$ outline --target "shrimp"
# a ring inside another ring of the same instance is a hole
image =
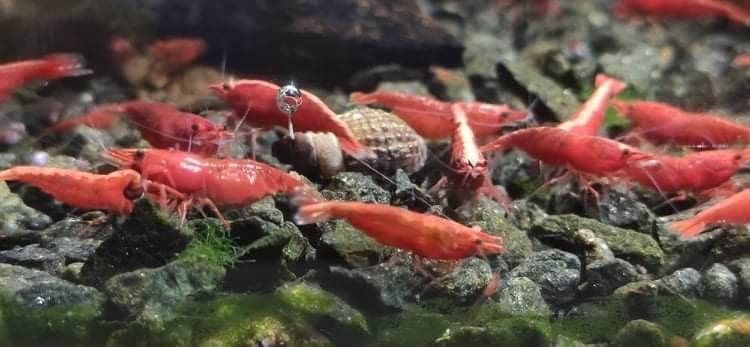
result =
[[[733,66],[741,68],[748,67],[750,67],[750,53],[747,53],[739,55],[732,61]]]
[[[626,83],[603,74],[597,74],[595,83],[597,88],[591,96],[575,113],[570,119],[565,122],[561,123],[558,127],[576,134],[593,136],[598,135],[600,129],[604,121],[605,112],[608,105],[609,100],[621,92],[627,87]]]
[[[693,237],[699,234],[709,225],[722,223],[741,224],[750,223],[750,189],[746,189],[730,197],[686,220],[674,222],[669,224],[670,228],[685,237]]]
[[[217,152],[222,141],[232,138],[233,134],[222,127],[198,115],[179,111],[170,105],[152,102],[140,101],[132,101],[123,103],[98,106],[87,114],[83,116],[65,120],[45,130],[43,134],[70,129],[75,126],[83,124],[97,128],[110,128],[119,114],[124,114],[137,128],[145,140],[155,148],[167,149],[172,148],[207,155],[213,155]]]
[[[647,101],[630,101],[612,100],[611,105],[632,122],[636,136],[641,136],[656,144],[672,144],[702,148],[708,148],[725,147],[731,145],[750,142],[750,128],[718,116],[704,113],[691,113],[667,104]]]
[[[431,215],[412,212],[403,208],[387,205],[356,202],[332,201],[328,202],[311,199],[298,199],[305,194],[297,194],[295,200],[301,205],[295,217],[295,223],[300,224],[320,223],[332,219],[344,219],[358,229],[382,244],[412,252],[420,257],[439,260],[458,260],[476,255],[481,256],[499,254],[504,250],[501,237],[488,235],[476,227],[471,228],[450,220]]]
[[[106,175],[96,174],[72,170],[29,166],[18,166],[0,172],[0,181],[19,181],[34,186],[51,195],[56,199],[73,207],[83,209],[104,210],[123,215],[127,215],[132,212],[134,205],[133,201],[141,197],[144,192],[140,174],[133,170],[119,170]]]
[[[253,126],[264,128],[276,126],[286,127],[290,120],[289,116],[279,110],[277,103],[277,93],[280,87],[270,82],[258,80],[241,80],[236,82],[213,85],[209,87],[233,108],[235,117],[239,120],[247,118],[247,122]],[[295,131],[329,132],[334,134],[339,140],[344,151],[355,158],[361,159],[374,157],[374,153],[369,148],[358,141],[352,132],[344,122],[337,118],[336,114],[316,96],[309,92],[302,90],[302,102],[291,120]]]
[[[185,68],[194,62],[206,51],[207,45],[203,39],[191,38],[172,38],[170,39],[157,41],[151,44],[148,49],[150,54],[156,58],[163,66],[166,72],[174,72]]]
[[[615,14],[621,17],[636,14],[641,14],[659,17],[667,17],[689,19],[696,19],[720,17],[725,18],[740,25],[746,26],[750,25],[750,10],[727,1],[719,0],[619,0],[614,9]]]
[[[208,158],[198,155],[184,152],[154,149],[108,149],[104,155],[106,159],[119,167],[139,171],[144,178],[173,189],[187,197],[180,205],[178,209],[181,221],[185,221],[188,207],[195,203],[208,206],[227,226],[229,226],[216,206],[240,207],[257,201],[267,196],[279,193],[290,193],[295,187],[306,186],[299,176],[287,173],[265,164],[247,159],[228,159]]]
[[[716,188],[732,184],[730,180],[750,159],[750,152],[746,150],[727,149],[691,153],[682,157],[674,157],[666,155],[636,158],[629,160],[627,167],[623,172],[626,177],[637,182],[643,186],[655,189],[663,193],[670,192],[679,192],[683,191],[701,193],[709,193]]]
[[[467,196],[472,196],[478,193],[482,193],[488,195],[506,207],[510,205],[510,201],[505,193],[500,191],[492,184],[488,172],[488,163],[484,156],[477,146],[474,135],[468,124],[467,116],[464,110],[460,105],[455,104],[451,107],[454,117],[454,129],[451,162],[451,173],[439,181],[431,190],[436,190],[446,184],[453,193],[465,200]]]
[[[357,104],[380,104],[389,108],[394,113],[405,121],[424,138],[434,140],[449,138],[453,133],[455,128],[451,107],[455,104],[459,105],[466,113],[469,125],[476,136],[480,138],[497,134],[504,125],[529,118],[528,112],[515,110],[505,105],[476,102],[443,102],[432,98],[393,92],[378,91],[371,93],[365,93],[355,92],[350,95],[350,99]]]
[[[34,80],[49,80],[61,78],[85,75],[92,72],[84,68],[84,60],[80,55],[74,54],[52,54],[38,59],[26,60],[0,65],[0,102],[7,100],[12,92],[19,87]]]

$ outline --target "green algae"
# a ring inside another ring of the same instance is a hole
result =
[[[233,265],[242,255],[242,249],[236,245],[231,238],[229,231],[225,230],[217,219],[201,219],[189,224],[194,230],[194,235],[191,241],[179,256],[180,259],[211,264],[218,266],[224,267]]]

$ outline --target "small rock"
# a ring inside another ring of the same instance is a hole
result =
[[[716,263],[703,272],[703,279],[704,297],[726,302],[733,302],[738,297],[738,277],[723,264]]]
[[[691,346],[698,347],[725,347],[746,346],[750,345],[750,320],[746,317],[729,319],[713,322],[696,333]]]
[[[528,257],[508,274],[508,278],[526,277],[532,280],[540,287],[542,295],[548,302],[559,305],[571,302],[576,298],[576,289],[579,283],[581,275],[581,264],[579,259],[575,255],[555,249],[551,249],[535,253]]]
[[[143,269],[117,275],[109,279],[105,285],[105,291],[116,307],[130,319],[134,318],[158,324],[173,319],[175,306],[183,302],[190,296],[215,290],[218,284],[223,278],[225,274],[224,268],[209,264],[200,264],[190,261],[178,260],[161,267],[152,269]]]
[[[750,303],[750,297],[743,293],[750,293],[750,258],[743,258],[734,261],[728,264],[730,269],[737,275],[739,281],[739,285],[740,291],[744,297],[744,303]]]
[[[39,270],[45,271],[52,274],[58,274],[62,269],[65,263],[65,259],[62,255],[41,247],[37,244],[32,244],[21,247],[17,247],[11,250],[0,251],[0,262],[5,263],[22,266]]]
[[[436,280],[434,285],[428,284],[429,288],[424,296],[436,295],[445,297],[458,304],[465,304],[475,302],[479,294],[491,283],[493,275],[490,265],[484,260],[477,258],[471,258],[463,261],[451,272]]]
[[[435,203],[430,195],[411,181],[408,174],[402,169],[398,169],[393,179],[395,183],[395,188],[393,192],[393,197],[391,203],[393,205],[410,207],[412,209],[426,210]]]
[[[334,252],[343,259],[349,265],[355,267],[361,267],[374,265],[382,262],[388,258],[394,251],[393,247],[384,246],[355,228],[347,222],[342,220],[334,220],[320,225],[321,234],[320,244]]]
[[[39,242],[42,237],[38,231],[50,225],[52,221],[49,217],[29,207],[15,194],[11,193],[5,182],[0,182],[0,249],[7,249],[15,246]]]
[[[104,296],[94,288],[73,284],[44,272],[8,264],[0,264],[0,291],[13,297],[17,303],[28,308],[42,308],[71,305],[80,305],[93,307],[99,310],[104,303]]]
[[[539,239],[543,242],[558,245],[570,250],[581,251],[583,245],[578,244],[575,235],[579,229],[589,229],[598,237],[605,241],[616,257],[621,258],[633,264],[641,265],[657,273],[664,263],[664,253],[657,242],[648,235],[634,231],[610,226],[591,219],[584,218],[574,215],[558,215],[550,216],[534,225],[530,231],[531,235]]]
[[[379,186],[370,177],[360,173],[354,172],[342,172],[331,178],[331,181],[322,193],[327,199],[332,200],[357,201],[363,202],[387,204],[391,199],[390,193]]]
[[[692,268],[687,268],[685,269],[678,270],[671,274],[663,277],[660,280],[656,281],[669,292],[680,295],[695,297],[700,296],[703,291],[702,284],[702,275],[696,270]]]
[[[624,194],[610,189],[603,198],[601,198],[598,205],[592,206],[594,204],[584,204],[585,209],[588,216],[605,224],[626,229],[636,230],[647,234],[651,234],[657,222],[656,218],[649,208],[644,204],[636,200],[628,194]]]
[[[404,308],[408,299],[414,295],[414,290],[423,282],[414,273],[408,264],[400,264],[389,266],[385,264],[380,264],[372,267],[355,269],[348,269],[333,265],[327,273],[318,273],[316,277],[321,286],[361,308],[376,312],[390,312]]]
[[[101,244],[101,241],[93,239],[84,239],[65,237],[60,237],[47,242],[43,242],[43,246],[51,251],[65,258],[66,263],[77,262],[84,262],[95,252],[97,247]]]
[[[576,241],[583,246],[584,252],[584,259],[587,264],[599,261],[604,261],[611,260],[615,258],[614,254],[604,240],[599,237],[592,231],[588,229],[579,229],[575,234]]]
[[[501,311],[511,315],[532,315],[549,316],[551,311],[549,307],[542,296],[540,287],[533,281],[526,277],[513,277],[504,282],[502,288],[495,296]]]
[[[117,274],[144,268],[154,268],[164,265],[179,254],[191,240],[193,231],[186,226],[178,227],[177,221],[147,199],[141,199],[136,203],[133,213],[122,223],[115,226],[116,230],[112,236],[101,244],[93,255],[86,261],[81,274],[84,283],[99,287],[111,277]]]
[[[627,284],[638,280],[640,276],[633,265],[619,258],[595,261],[586,265],[586,282],[581,286],[580,290],[588,295],[597,296],[605,296],[611,294],[615,289]]]
[[[656,301],[660,291],[660,285],[655,281],[644,280],[630,283],[629,283],[615,290],[614,297],[623,299],[625,307],[625,316],[629,319],[649,319],[656,316],[658,310]]]
[[[662,328],[657,324],[644,320],[639,319],[628,322],[616,335],[613,342],[613,346],[618,347],[628,347],[632,346],[647,347],[667,347],[668,338]]]
[[[476,204],[472,204],[470,209],[462,209],[459,213],[460,220],[466,224],[478,226],[486,233],[493,235],[502,237],[505,250],[501,256],[511,264],[518,264],[532,252],[532,245],[531,241],[524,231],[520,230],[510,223],[503,217],[505,212],[499,204],[487,198],[482,197],[477,200]]]
[[[337,334],[347,335],[354,334],[361,336],[368,334],[369,330],[365,317],[359,312],[351,307],[342,300],[334,295],[325,291],[319,287],[307,283],[301,282],[302,283],[289,284],[279,288],[276,292],[280,300],[299,312],[316,317],[317,322],[312,323],[320,329],[337,331]]]
[[[469,346],[493,346],[501,343],[508,346],[548,346],[552,340],[548,323],[530,319],[518,318],[511,318],[511,319],[492,321],[485,327],[461,326],[447,329],[443,335],[436,339],[434,345],[439,346],[454,346],[458,347]]]

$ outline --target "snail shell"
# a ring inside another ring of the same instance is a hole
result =
[[[293,165],[297,171],[307,174],[316,173],[328,178],[343,170],[370,171],[369,166],[387,175],[393,175],[399,168],[408,173],[416,172],[424,166],[427,156],[427,149],[424,139],[420,136],[404,121],[387,111],[364,107],[359,107],[339,115],[340,119],[348,125],[357,140],[371,148],[377,156],[373,159],[367,160],[363,163],[343,154],[337,138],[329,133],[297,133],[294,140],[287,138],[274,145],[274,155],[280,159]]]

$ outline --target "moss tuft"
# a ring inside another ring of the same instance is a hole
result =
[[[233,265],[242,255],[242,248],[236,246],[230,236],[229,231],[225,230],[217,219],[202,219],[191,222],[191,226],[195,229],[195,235],[184,251],[180,254],[180,258],[186,260],[212,264],[223,267]]]

